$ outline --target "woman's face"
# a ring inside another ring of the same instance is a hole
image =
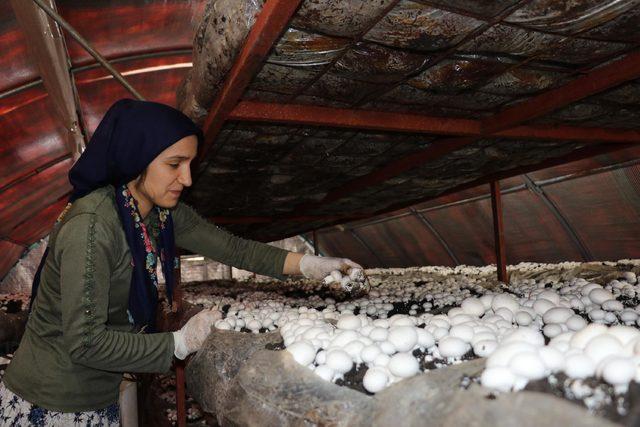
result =
[[[196,157],[198,140],[196,136],[192,135],[180,140],[161,152],[148,166],[145,174],[137,179],[133,186],[129,186],[142,209],[146,208],[150,209],[154,205],[164,208],[170,208],[175,207],[184,188],[192,185],[190,163]]]

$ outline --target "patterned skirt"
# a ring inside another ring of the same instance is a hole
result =
[[[119,405],[116,403],[100,410],[69,413],[50,411],[32,404],[16,395],[4,386],[0,380],[0,427],[29,427],[33,426],[38,427],[56,427],[63,426],[84,427],[88,426],[95,427],[116,427],[120,426]]]

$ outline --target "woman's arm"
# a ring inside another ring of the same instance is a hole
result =
[[[283,274],[288,275],[298,275],[302,274],[300,268],[300,262],[304,255],[304,254],[300,253],[290,252],[286,256],[283,270]]]
[[[180,203],[173,213],[176,244],[181,247],[205,256],[222,263],[269,276],[281,278],[285,275],[297,275],[301,274],[310,279],[322,280],[336,270],[343,274],[354,276],[349,279],[364,283],[363,267],[354,262],[345,258],[323,257],[286,251],[263,243],[242,239],[227,232],[206,221],[191,208],[184,204]],[[353,269],[361,271],[357,274],[350,273]]]
[[[55,255],[60,266],[61,308],[63,338],[71,359],[75,363],[98,369],[119,372],[165,372],[169,370],[174,352],[174,341],[171,333],[141,334],[110,330],[106,327],[110,305],[110,276],[115,263],[112,261],[115,251],[113,230],[95,214],[81,214],[70,219],[61,229],[56,241]]]
[[[285,262],[291,252],[259,242],[240,238],[229,233],[202,218],[191,208],[181,202],[172,212],[176,245],[182,248],[205,256],[221,263],[257,273],[282,279],[285,274],[296,274],[295,257],[289,259],[289,263]]]

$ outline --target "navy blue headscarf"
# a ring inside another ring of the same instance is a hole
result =
[[[69,172],[69,178],[73,188],[69,201],[72,202],[101,187],[112,185],[116,190],[116,199],[120,217],[133,260],[134,267],[132,275],[129,302],[129,312],[136,327],[147,326],[146,331],[153,331],[158,297],[154,282],[145,267],[147,254],[131,211],[131,206],[125,206],[125,197],[120,190],[124,185],[138,177],[154,159],[164,150],[186,136],[195,135],[202,143],[202,132],[186,115],[169,106],[152,102],[123,99],[114,103],[104,116],[83,153]],[[171,302],[175,251],[172,220],[169,214],[165,221],[165,227],[160,230],[157,252],[164,254],[161,258],[163,273],[165,277],[168,298]],[[41,272],[47,254],[46,251],[32,287],[32,302],[36,294]]]

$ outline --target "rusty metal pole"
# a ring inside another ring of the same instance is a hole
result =
[[[126,80],[100,53],[96,51],[88,41],[84,38],[59,14],[42,0],[31,0],[36,4],[59,25],[66,30],[71,37],[77,42],[98,62],[121,84],[136,98],[140,100],[144,100],[144,97],[129,84]]]
[[[85,128],[81,113],[80,103],[71,70],[71,64],[63,36],[56,23],[52,20],[33,3],[22,0],[11,0],[11,4],[26,38],[34,60],[38,67],[44,85],[60,121],[66,131],[65,140],[74,161],[78,159],[84,149],[86,140]],[[51,0],[46,0],[51,7],[55,7],[55,2]]]
[[[316,230],[313,230],[312,235],[313,241],[313,245],[314,255],[318,256],[318,249],[317,234]]]
[[[176,375],[176,399],[177,421],[178,427],[186,427],[186,399],[185,372],[186,360],[180,360],[176,359],[175,365]],[[176,255],[178,257],[178,261],[174,270],[174,277],[173,296],[172,311],[175,313],[180,313],[183,309],[183,290],[181,284],[181,267],[180,256],[183,252],[178,248]]]
[[[499,181],[494,181],[490,183],[491,189],[492,211],[493,215],[494,243],[496,255],[496,260],[498,280],[504,283],[508,283],[508,279],[506,267],[506,257],[504,240],[503,219],[502,202]]]

